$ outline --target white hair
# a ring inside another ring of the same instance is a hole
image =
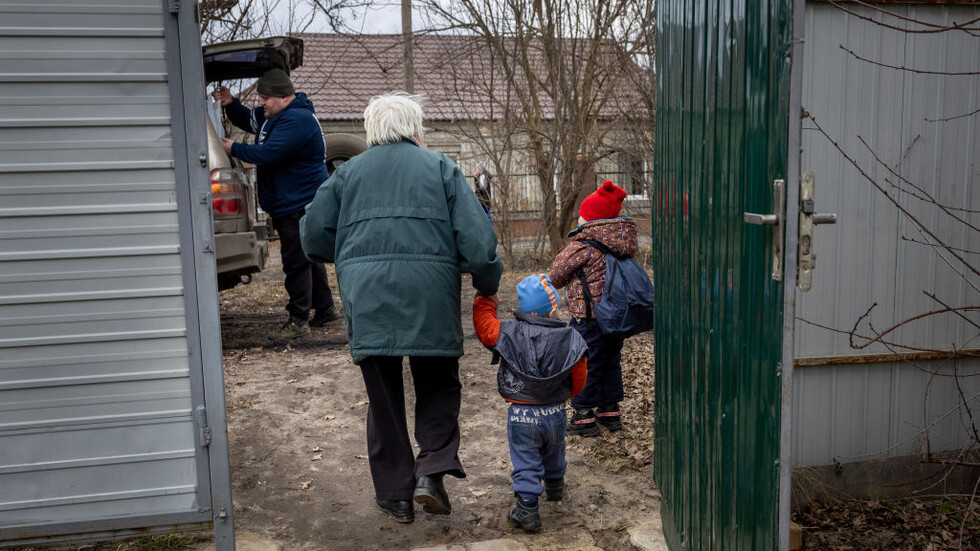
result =
[[[364,125],[366,132],[366,140],[369,146],[373,145],[391,143],[400,141],[404,138],[413,139],[417,136],[422,137],[425,129],[422,125],[422,109],[420,104],[421,96],[412,95],[402,92],[394,92],[373,97],[364,111]]]

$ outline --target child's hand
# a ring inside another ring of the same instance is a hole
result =
[[[494,304],[495,306],[499,306],[499,300],[497,292],[492,295],[487,295],[483,294],[476,290],[474,297],[474,301],[478,297],[482,297],[490,299]]]

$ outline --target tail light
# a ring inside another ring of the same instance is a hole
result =
[[[211,172],[210,180],[212,200],[212,210],[215,218],[229,218],[241,216],[245,213],[245,191],[243,186],[235,181],[233,171],[226,169],[216,169]]]

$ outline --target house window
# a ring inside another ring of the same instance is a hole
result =
[[[645,163],[640,157],[626,152],[620,152],[617,159],[618,165],[616,182],[618,186],[625,190],[630,197],[639,198],[647,196],[645,181],[646,176]]]

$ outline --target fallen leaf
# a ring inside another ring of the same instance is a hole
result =
[[[300,484],[300,489],[303,490],[309,489],[312,484],[312,481],[305,481]]]
[[[322,450],[319,446],[315,446],[309,451],[312,453],[321,452]]]
[[[355,456],[358,459],[368,459],[368,456],[363,454],[359,454]]]
[[[317,461],[322,459],[322,454],[316,454],[312,456],[311,461]]]

